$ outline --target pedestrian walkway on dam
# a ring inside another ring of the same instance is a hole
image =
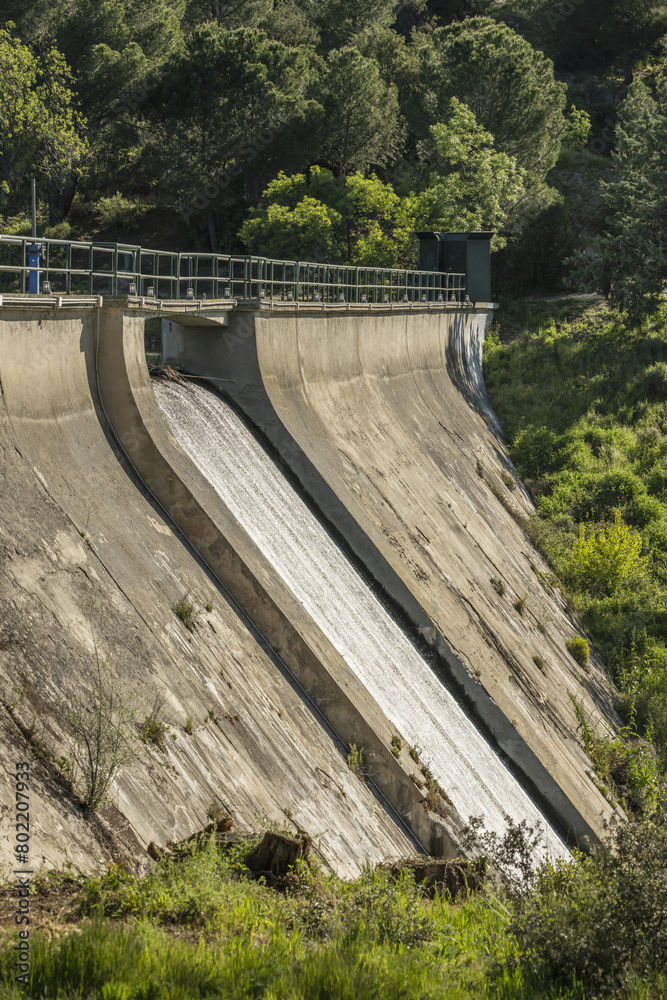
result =
[[[75,242],[0,235],[0,289],[4,292],[74,294],[129,295],[173,299],[187,298],[335,302],[341,301],[383,303],[394,301],[464,301],[466,293],[465,274],[425,270],[405,270],[277,260],[263,257],[206,253],[182,253],[148,250],[133,245]]]

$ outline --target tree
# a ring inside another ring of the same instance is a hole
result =
[[[215,22],[228,29],[256,26],[263,18],[270,14],[273,7],[273,0],[187,0],[184,22],[185,29],[191,29],[204,23]]]
[[[91,636],[94,646],[94,662],[88,676],[89,687],[70,687],[64,700],[58,704],[58,717],[65,730],[68,754],[60,763],[60,767],[68,774],[74,788],[78,788],[82,804],[93,813],[105,803],[110,786],[122,768],[130,763],[138,756],[133,728],[134,718],[133,704],[137,694],[121,688],[111,664],[111,654],[103,650],[91,624]]]
[[[320,110],[307,96],[315,71],[312,52],[306,48],[288,48],[254,29],[225,30],[216,24],[208,24],[193,31],[165,68],[162,81],[146,106],[153,130],[152,149],[154,167],[163,188],[182,204],[187,219],[201,211],[206,211],[212,247],[218,249],[215,213],[232,179],[237,176],[247,181],[257,162],[266,156],[265,149],[281,138],[294,126]]]
[[[621,57],[626,77],[626,83],[632,82],[632,60],[647,52],[667,30],[667,5],[656,0],[589,0],[565,4],[554,4],[552,0],[515,0],[507,17],[519,17],[524,31],[534,44],[546,48],[553,54],[558,67],[568,69],[601,69]]]
[[[510,155],[494,149],[494,137],[478,124],[472,111],[455,98],[450,99],[448,122],[432,126],[430,130],[435,151],[428,179],[415,198],[415,213],[419,228],[457,232],[492,230],[496,232],[492,240],[492,251],[505,246],[506,238],[497,231],[502,229],[509,213],[524,193],[526,173]]]
[[[513,30],[488,18],[477,17],[436,29],[432,34],[430,43],[420,48],[420,90],[411,116],[418,135],[425,136],[429,126],[446,119],[451,98],[455,97],[467,105],[480,125],[494,136],[497,148],[513,157],[537,178],[543,179],[556,162],[567,126],[565,117],[566,87],[554,79],[552,63]]]
[[[331,51],[327,58],[327,71],[315,94],[324,109],[323,127],[320,138],[322,157],[336,172],[344,175],[358,171],[364,172],[371,167],[385,164],[395,157],[401,147],[403,128],[399,113],[397,90],[394,85],[385,83],[375,62],[366,58],[354,47]]]
[[[290,46],[308,45],[317,46],[320,41],[320,36],[316,26],[311,22],[304,12],[294,0],[276,0],[272,10],[262,18],[258,26],[271,38]]]
[[[568,283],[575,286],[602,292],[613,300],[635,311],[646,311],[652,308],[664,291],[667,280],[667,179],[664,158],[667,141],[667,78],[657,81],[655,98],[643,82],[633,84],[619,112],[619,122],[616,132],[616,147],[611,156],[617,172],[615,180],[601,183],[601,197],[606,210],[606,230],[598,236],[592,252],[579,251],[572,259],[573,270]]]
[[[394,18],[394,0],[296,0],[297,4],[306,15],[310,22],[316,25],[321,35],[324,46],[328,49],[348,45],[356,35],[370,25],[380,25],[389,26]]]
[[[71,171],[76,169],[87,148],[83,134],[86,123],[73,106],[73,95],[69,87],[71,76],[61,53],[52,48],[40,59],[36,58],[27,47],[0,28],[0,78],[4,81],[0,93],[0,209],[4,212],[27,202],[27,181],[32,176],[39,177],[41,190],[47,197],[53,214],[60,208],[59,201]]]
[[[240,237],[252,250],[267,254],[290,251],[287,256],[294,259],[356,264],[360,266],[395,267],[414,263],[415,243],[412,199],[400,199],[389,185],[382,183],[375,174],[366,179],[359,173],[344,178],[335,176],[330,170],[314,167],[309,174],[286,175],[281,173],[265,190],[261,204],[251,211],[240,232]]]

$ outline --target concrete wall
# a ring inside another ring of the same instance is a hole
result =
[[[583,700],[586,710],[616,726],[610,687],[598,663],[586,675],[565,649],[565,641],[580,629],[567,615],[562,595],[549,586],[548,568],[528,540],[519,522],[532,513],[531,502],[506,454],[499,424],[489,405],[482,377],[482,348],[491,306],[464,310],[450,307],[311,307],[269,304],[259,309],[234,312],[225,332],[163,324],[163,354],[193,373],[207,377],[227,393],[268,440],[353,557],[375,578],[414,636],[438,653],[438,669],[561,831],[575,841],[601,836],[613,809],[589,780],[589,761],[580,744],[570,693]],[[513,606],[520,597],[525,601],[522,612]]]
[[[136,312],[84,304],[31,299],[0,307],[0,759],[7,774],[19,759],[32,761],[31,816],[34,865],[52,866],[68,860],[84,868],[96,867],[112,847],[136,858],[148,843],[182,839],[204,824],[212,801],[231,813],[238,830],[258,829],[268,821],[310,833],[330,866],[345,875],[354,875],[364,862],[414,852],[416,844],[386,802],[348,770],[341,742],[271,647],[224,590],[139,479],[117,444],[99,399],[96,356],[107,404],[119,419],[118,431],[135,458],[154,441],[154,456],[175,452],[155,411],[143,356],[143,325]],[[161,701],[160,716],[169,727],[164,750],[137,742],[141,757],[117,774],[109,802],[95,821],[85,817],[68,791],[58,762],[67,749],[60,707],[88,690],[98,661],[142,722]],[[280,638],[282,608],[266,596],[271,574],[248,555],[247,571],[234,550],[234,535],[208,537],[210,524],[202,515],[201,524],[188,523],[193,535],[205,539],[217,572],[235,578],[265,626]],[[1,791],[0,863],[5,872],[13,861],[12,784],[4,782]],[[167,490],[182,488],[187,460],[181,452],[163,478]],[[192,601],[199,613],[191,634],[173,611],[181,599]],[[416,798],[401,803],[426,836],[434,830]],[[384,768],[400,800],[404,770],[392,758]],[[282,652],[287,659],[291,642],[306,648],[295,624],[284,631]],[[199,517],[188,497],[175,517]],[[373,733],[382,746],[388,739],[379,719]],[[308,649],[314,673],[319,669],[313,637]],[[192,735],[185,732],[186,719],[192,719]]]

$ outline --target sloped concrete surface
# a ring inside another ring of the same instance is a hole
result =
[[[567,652],[564,642],[578,631],[577,623],[567,616],[563,596],[549,585],[548,569],[527,538],[519,521],[533,512],[531,502],[507,456],[500,428],[484,391],[481,351],[492,308],[432,310],[388,308],[385,312],[348,306],[337,313],[276,306],[235,315],[223,335],[165,327],[164,351],[190,371],[209,378],[230,396],[268,440],[351,552],[405,614],[414,635],[437,651],[469,710],[480,712],[500,751],[520,770],[536,795],[542,794],[571,837],[601,837],[613,809],[588,778],[590,763],[580,743],[570,693],[584,703],[585,711],[615,727],[618,723],[608,682],[598,663],[586,674]]]
[[[343,875],[354,875],[363,863],[415,852],[415,842],[346,766],[343,749],[305,696],[229,600],[183,538],[144,489],[119,451],[99,402],[96,373],[97,309],[0,310],[0,756],[5,773],[13,773],[16,761],[29,758],[33,777],[30,808],[33,865],[48,867],[70,861],[84,868],[98,867],[114,838],[117,848],[136,858],[149,841],[179,840],[204,824],[212,801],[231,813],[239,830],[252,830],[271,822],[310,833],[326,861]],[[155,708],[168,727],[164,750],[137,742],[138,758],[119,772],[98,823],[91,822],[67,793],[57,762],[67,751],[58,705],[89,688],[98,662],[142,722]],[[0,860],[4,874],[11,865],[14,836],[13,784],[4,780],[0,794]],[[199,612],[191,634],[172,610],[184,598]],[[183,727],[192,719],[192,735]]]

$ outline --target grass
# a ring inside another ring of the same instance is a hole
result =
[[[632,716],[641,735],[653,738],[664,770],[667,766],[667,304],[639,322],[602,304],[563,298],[554,302],[518,300],[504,302],[485,346],[485,378],[491,401],[502,423],[512,457],[535,502],[538,514],[527,526],[532,540],[548,559],[554,572],[547,589],[558,580],[581,618],[595,651],[602,656],[621,693],[620,708],[627,721]]]
[[[101,876],[76,879],[77,927],[46,934],[34,933],[31,942],[32,981],[27,989],[13,982],[13,956],[9,941],[0,956],[0,998],[15,1000],[22,996],[96,1000],[193,1000],[197,998],[231,998],[371,1000],[421,1000],[541,996],[524,987],[522,971],[516,967],[516,948],[504,907],[479,895],[455,906],[443,896],[425,899],[409,871],[394,877],[386,870],[367,871],[350,884],[301,864],[291,893],[276,892],[248,875],[240,847],[219,853],[212,841],[201,851],[158,864],[141,877],[114,865]],[[55,890],[59,876],[44,879]]]
[[[592,1000],[596,997],[648,999],[664,995],[664,951],[667,944],[667,823],[661,809],[653,822],[627,824],[616,830],[614,846],[533,871],[529,859],[536,832],[518,825],[501,839],[473,824],[477,842],[492,860],[481,889],[454,902],[444,891],[426,894],[415,881],[413,866],[365,869],[355,881],[345,882],[310,862],[298,861],[282,890],[271,889],[244,864],[259,837],[219,850],[213,838],[177,851],[142,874],[113,864],[100,874],[50,873],[36,877],[32,896],[31,983],[22,987],[15,982],[15,931],[4,934],[0,951],[0,1000],[18,1000],[21,996],[66,1000],[203,1000],[223,997],[263,1000],[500,1000]],[[45,933],[34,930],[41,896],[51,903]]]
[[[357,744],[352,742],[349,746],[349,751],[346,757],[348,767],[360,780],[365,781],[366,757],[363,747],[355,745]]]

